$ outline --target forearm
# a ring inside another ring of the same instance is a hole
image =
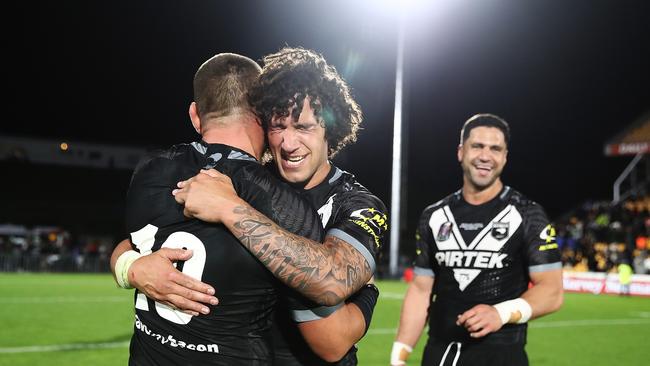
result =
[[[392,347],[390,359],[390,364],[394,366],[405,365],[410,354],[417,343],[425,326],[427,318],[427,312],[430,302],[430,296],[433,285],[433,277],[416,275],[407,290],[402,306],[398,331],[395,341]]]
[[[372,276],[371,268],[361,253],[349,244],[333,236],[328,236],[323,244],[293,234],[285,230],[241,200],[229,208],[224,215],[222,222],[252,254],[256,256],[274,275],[290,287],[295,289],[308,298],[320,304],[329,306],[338,304],[365,284]]]
[[[363,315],[357,306],[349,302],[337,310],[337,311],[325,318],[313,321],[299,323],[298,326],[304,338],[314,352],[320,357],[329,362],[334,362],[340,360],[354,344],[360,340],[364,334],[366,325]]]
[[[419,289],[416,284],[412,283],[409,287],[403,303],[396,340],[397,341],[408,345],[414,347],[419,339],[427,321],[427,312],[430,302],[430,296],[431,290]]]
[[[539,274],[531,276],[533,280],[533,286],[526,291],[521,297],[528,302],[532,309],[532,319],[557,311],[561,306],[563,302],[562,269],[549,271],[540,276]]]

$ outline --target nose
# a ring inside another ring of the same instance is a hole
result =
[[[479,159],[482,161],[486,161],[490,160],[491,156],[490,154],[489,147],[487,147],[480,150]]]
[[[285,151],[291,153],[299,148],[299,142],[297,134],[294,128],[288,128],[283,131],[282,136],[282,141],[281,148]]]

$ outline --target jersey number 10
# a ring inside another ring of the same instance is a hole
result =
[[[167,238],[160,248],[183,248],[193,250],[193,255],[189,260],[185,261],[181,271],[183,273],[196,279],[201,280],[206,260],[206,254],[205,247],[202,241],[194,235],[187,232],[180,231],[172,233]],[[155,236],[159,228],[150,224],[130,235],[133,243],[140,253],[145,255],[151,253],[155,242]],[[155,301],[155,311],[163,318],[177,324],[187,324],[191,320],[192,316],[161,303]],[[150,311],[146,296],[138,291],[136,301],[135,308],[145,311]],[[178,266],[175,262],[173,266]]]

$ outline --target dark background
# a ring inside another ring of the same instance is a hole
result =
[[[187,116],[194,72],[201,63],[218,52],[238,52],[257,60],[285,45],[306,47],[320,52],[347,80],[366,117],[357,143],[341,152],[334,162],[357,175],[358,179],[390,206],[392,133],[399,10],[380,7],[392,1],[116,1],[28,2],[4,14],[15,18],[16,25],[5,31],[5,113],[0,134],[145,148],[162,147],[196,138]],[[460,125],[474,113],[489,112],[503,116],[512,126],[512,139],[503,181],[541,203],[553,219],[590,199],[611,199],[612,183],[632,158],[603,156],[603,144],[650,110],[650,8],[645,1],[561,1],[525,2],[511,1],[424,1],[407,18],[405,32],[405,123],[403,233],[409,241],[422,208],[459,188],[463,181],[455,155]],[[122,237],[123,202],[130,175],[130,171],[72,168],[1,161],[3,202],[0,222],[33,225],[62,225],[74,231],[94,231]]]

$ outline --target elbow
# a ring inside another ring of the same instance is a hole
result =
[[[340,304],[345,300],[339,296],[331,296],[333,297],[329,297],[322,299],[322,301],[318,303],[322,306],[332,307]]]
[[[329,363],[334,363],[342,359],[346,355],[350,348],[351,347],[346,347],[342,346],[329,347],[326,349],[313,349],[314,353],[322,359]]]
[[[307,296],[314,302],[321,306],[333,306],[341,304],[345,300],[346,296],[340,295],[342,292],[342,290],[336,286],[328,285],[320,288],[313,292],[314,296]]]
[[[563,291],[560,287],[560,289],[555,290],[547,295],[547,299],[545,303],[542,312],[538,315],[540,316],[556,312],[562,307],[564,300]]]
[[[553,312],[557,311],[562,307],[564,300],[564,293],[562,289],[561,288],[558,292],[557,296],[556,294],[556,299],[553,305],[554,305],[552,311]]]

